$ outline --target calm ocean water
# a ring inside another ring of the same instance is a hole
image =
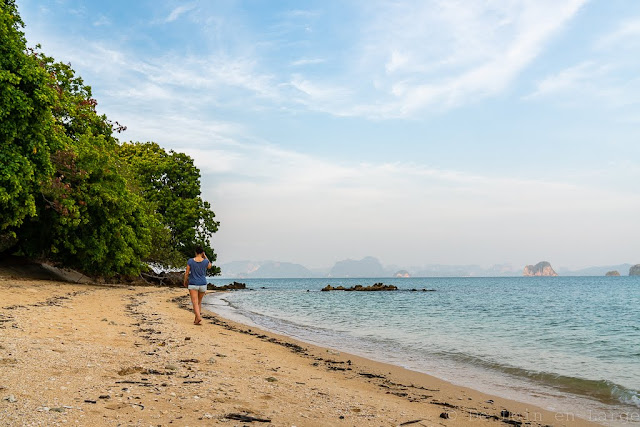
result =
[[[252,290],[208,295],[204,301],[208,309],[230,318],[302,340],[430,374],[454,383],[562,412],[568,412],[605,424],[640,424],[640,277],[516,277],[509,278],[311,279],[249,279],[244,281]],[[397,285],[402,291],[393,292],[319,292],[326,285],[370,285],[376,282]],[[223,285],[229,283],[228,279],[212,279],[212,283]],[[432,288],[434,292],[412,291]]]

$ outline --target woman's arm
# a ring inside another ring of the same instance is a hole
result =
[[[208,264],[207,269],[211,269],[212,268],[212,264],[210,260],[209,261],[206,255],[206,253],[203,253],[204,258],[208,260]]]
[[[183,282],[183,286],[186,287],[188,286],[188,282],[190,271],[190,267],[188,264],[185,271],[184,281]]]

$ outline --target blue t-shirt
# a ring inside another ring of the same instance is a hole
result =
[[[190,267],[189,282],[190,285],[199,285],[199,286],[207,284],[206,275],[207,268],[209,263],[209,259],[204,259],[200,262],[195,261],[193,257],[188,260],[188,266]]]

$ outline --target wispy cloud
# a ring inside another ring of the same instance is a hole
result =
[[[98,19],[93,22],[93,25],[97,27],[111,25],[111,20],[107,17],[103,15],[101,15]]]
[[[188,4],[182,5],[177,7],[172,10],[165,20],[166,23],[172,22],[177,20],[178,19],[184,14],[192,10],[196,7],[194,3],[190,3]]]
[[[224,228],[216,238],[223,247],[238,247],[230,242],[251,241],[251,247],[241,247],[245,257],[265,252],[260,242],[287,241],[268,252],[295,261],[295,247],[304,247],[307,255],[321,247],[324,256],[335,254],[338,258],[352,256],[364,243],[377,248],[376,253],[388,262],[408,262],[407,248],[416,248],[415,261],[452,257],[477,262],[485,261],[473,245],[473,239],[482,240],[484,248],[495,245],[493,254],[501,252],[501,259],[510,259],[505,232],[550,256],[561,256],[566,247],[559,243],[557,252],[547,246],[550,238],[575,245],[577,241],[587,244],[594,236],[584,237],[584,223],[598,222],[600,217],[619,218],[619,222],[605,227],[606,233],[619,232],[633,222],[628,212],[640,212],[640,198],[632,189],[616,191],[595,187],[589,182],[558,181],[495,175],[491,176],[403,162],[367,163],[340,163],[278,148],[268,144],[249,143],[231,147],[222,152],[205,146],[193,155],[210,183],[204,190],[208,199],[216,201],[221,209],[231,209],[235,216],[225,215]],[[392,248],[378,247],[376,242],[403,241],[402,260],[395,258]],[[308,228],[297,229],[302,224],[312,224],[315,231],[326,238],[307,241]],[[341,247],[333,247],[329,236],[335,236]],[[435,239],[440,242],[435,249],[428,243]],[[227,260],[242,254],[226,253]],[[289,230],[286,238],[281,234],[283,229]],[[448,236],[444,240],[436,230]],[[260,206],[259,214],[255,213],[255,206]]]
[[[588,86],[590,90],[595,89],[593,82],[607,73],[607,67],[602,66],[592,62],[583,62],[579,64],[560,71],[558,73],[548,76],[539,82],[536,89],[532,94],[528,95],[525,99],[531,99],[562,94],[573,93],[587,89]]]
[[[373,254],[388,262],[439,260],[443,262],[493,262],[510,259],[512,252],[554,254],[583,264],[588,245],[602,244],[592,252],[618,258],[637,251],[640,229],[636,226],[640,203],[634,183],[638,181],[637,146],[632,139],[640,117],[636,99],[640,89],[638,50],[640,21],[627,17],[607,20],[609,33],[574,34],[586,21],[570,26],[574,19],[594,12],[579,13],[586,0],[490,1],[447,0],[350,2],[342,4],[318,3],[318,11],[284,10],[279,3],[264,5],[230,2],[164,2],[159,9],[142,4],[126,25],[112,16],[106,32],[102,6],[87,3],[85,15],[29,1],[31,13],[26,30],[30,43],[42,42],[46,53],[68,63],[92,86],[101,113],[128,126],[121,140],[153,140],[167,148],[189,153],[201,170],[204,197],[211,202],[224,225],[214,239],[225,260],[270,256],[302,262]],[[602,117],[602,128],[588,122],[572,128],[583,116],[560,115],[541,139],[535,128],[558,102],[599,112],[598,108],[620,108]],[[596,42],[563,56],[547,48],[567,30],[559,49],[587,38]],[[468,105],[491,108],[500,125],[469,116]],[[527,117],[517,115],[522,88],[531,88]],[[569,160],[545,163],[544,177],[531,152]],[[504,153],[503,166],[486,153]],[[603,244],[622,234],[628,243]],[[51,24],[66,19],[71,29]],[[596,134],[585,148],[582,136]],[[172,27],[174,38],[158,34]],[[482,103],[500,97],[500,103]],[[175,25],[189,18],[189,25]]]
[[[475,3],[450,1],[421,3],[421,7],[392,4],[382,10],[379,16],[365,33],[367,42],[363,46],[363,62],[368,69],[379,70],[378,76],[383,92],[378,94],[380,115],[409,116],[423,109],[448,109],[476,102],[480,99],[498,94],[514,82],[519,75],[543,50],[552,37],[560,31],[586,1],[580,0],[560,2],[528,2],[524,3],[504,2]],[[376,109],[370,109],[373,115]]]
[[[296,60],[291,62],[290,64],[295,67],[300,66],[312,65],[319,64],[326,62],[326,60],[322,58],[301,58],[303,59]]]
[[[617,109],[640,105],[636,95],[640,89],[640,77],[636,74],[640,63],[637,52],[640,45],[640,19],[624,21],[612,31],[597,38],[589,48],[589,56],[578,63],[548,75],[538,81],[534,91],[523,99],[550,101],[558,105],[575,108],[594,107],[600,108]],[[626,114],[620,117],[630,116]]]
[[[587,0],[521,2],[477,2],[433,0],[415,3],[377,2],[355,23],[351,32],[355,37],[344,49],[352,54],[341,58],[333,57],[331,62],[342,61],[337,64],[338,73],[331,75],[313,75],[299,72],[290,83],[305,93],[304,104],[310,109],[340,116],[362,116],[376,118],[412,117],[426,110],[446,110],[477,102],[484,98],[500,94],[515,81],[523,70],[543,52],[549,41],[563,29]],[[316,61],[302,58],[291,65],[305,65]],[[328,87],[332,88],[330,92],[304,89]]]
[[[280,108],[305,108],[338,116],[357,116],[380,119],[417,116],[427,111],[449,110],[500,94],[514,83],[522,71],[543,52],[547,43],[570,21],[586,0],[519,2],[479,2],[431,0],[411,4],[381,1],[366,10],[345,30],[349,36],[332,42],[343,44],[344,56],[333,50],[319,53],[303,43],[295,49],[296,59],[283,62],[273,62],[265,56],[285,47],[278,32],[273,39],[234,28],[244,28],[238,16],[228,18],[237,23],[233,28],[224,27],[224,38],[214,30],[216,48],[203,56],[172,49],[162,56],[138,58],[138,53],[119,50],[109,42],[92,42],[92,49],[116,58],[118,65],[139,74],[128,86],[152,88],[149,84],[207,89],[218,98],[230,89],[239,89],[247,91],[239,100],[254,108],[276,106]],[[293,10],[280,15],[283,22],[326,19],[322,12]],[[73,46],[65,49],[74,53],[73,59],[92,67],[111,67],[93,56],[86,47],[75,52]],[[195,2],[173,8],[164,21],[173,22],[196,8]],[[216,12],[205,8],[199,18],[203,22],[216,16]],[[147,82],[131,84],[145,77]],[[258,41],[264,49],[254,48]],[[163,91],[151,91],[163,97]]]
[[[612,32],[602,37],[596,42],[594,47],[599,50],[606,49],[620,49],[624,50],[630,48],[637,47],[640,43],[640,19],[628,20],[622,23]]]

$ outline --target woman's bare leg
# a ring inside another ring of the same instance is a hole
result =
[[[202,314],[202,301],[205,294],[205,292],[198,292],[198,299],[199,313]]]
[[[200,305],[199,291],[195,289],[189,289],[189,292],[191,299],[193,310],[195,315],[194,324],[198,324],[201,322]]]

